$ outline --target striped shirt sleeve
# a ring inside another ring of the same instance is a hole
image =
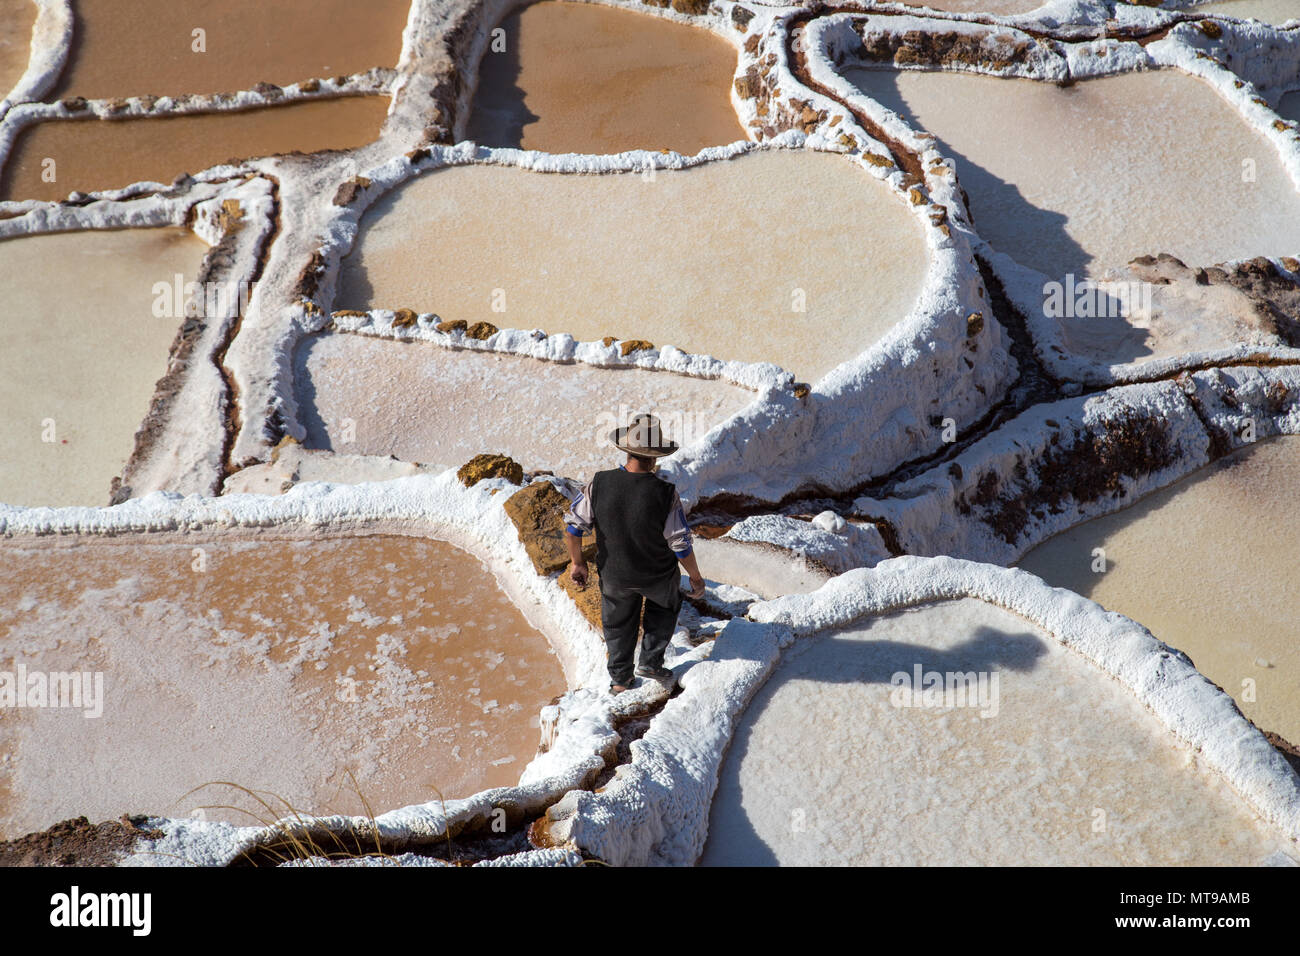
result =
[[[682,504],[676,491],[674,491],[673,504],[665,524],[664,535],[674,553],[679,559],[687,557],[692,554],[692,535],[688,525]]]
[[[594,520],[591,504],[591,491],[592,483],[588,482],[573,500],[563,519],[567,533],[577,537],[581,537],[591,532]]]

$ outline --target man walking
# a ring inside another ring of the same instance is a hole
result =
[[[675,675],[662,664],[682,603],[678,561],[689,574],[691,598],[703,596],[705,585],[692,550],[692,538],[675,486],[654,473],[659,458],[676,452],[678,445],[661,437],[658,418],[640,413],[628,426],[609,433],[611,442],[628,455],[624,466],[598,472],[576,497],[564,517],[572,580],[580,588],[587,585],[589,573],[581,552],[581,536],[595,527],[597,537],[596,563],[601,591],[602,626],[607,649],[612,694],[630,688],[634,675],[672,684]],[[640,656],[634,670],[633,659],[644,609],[644,617]]]

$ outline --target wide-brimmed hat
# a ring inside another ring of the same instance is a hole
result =
[[[676,443],[663,437],[660,423],[657,417],[646,413],[633,416],[628,426],[615,429],[609,433],[609,440],[621,450],[637,456],[657,458],[673,454],[679,447]]]

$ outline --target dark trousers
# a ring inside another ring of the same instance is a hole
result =
[[[661,582],[647,587],[626,587],[600,579],[603,635],[607,645],[608,669],[612,682],[626,686],[632,682],[634,668],[633,659],[644,608],[643,632],[639,663],[646,666],[662,666],[665,652],[675,629],[682,602],[679,573],[675,570]]]

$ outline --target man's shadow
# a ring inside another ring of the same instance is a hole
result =
[[[769,678],[756,694],[742,716],[723,763],[710,812],[709,835],[722,835],[726,848],[711,856],[707,844],[700,865],[779,866],[775,852],[757,831],[740,801],[745,797],[740,780],[740,770],[752,747],[757,754],[761,740],[756,737],[755,725],[774,696],[793,680],[832,684],[848,683],[889,685],[894,674],[902,672],[912,675],[917,664],[925,672],[951,673],[1007,671],[1029,672],[1048,649],[1043,639],[1028,632],[1012,633],[985,626],[978,629],[970,639],[948,650],[889,640],[866,641],[837,636],[804,639],[821,644],[802,654],[798,643],[787,650]],[[802,753],[795,752],[781,755],[763,754],[764,761],[778,759],[790,774],[803,773]],[[808,792],[803,802],[808,807],[826,804],[833,795]],[[830,728],[808,727],[809,734],[825,734]],[[875,771],[868,766],[855,769],[866,775]],[[862,732],[857,728],[840,728],[841,733]],[[908,733],[908,725],[900,723],[898,733]]]

